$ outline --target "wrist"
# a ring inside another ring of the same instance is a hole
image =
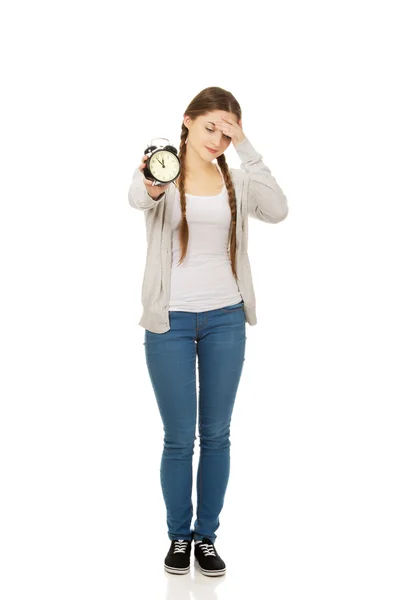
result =
[[[236,140],[234,144],[236,148],[237,144],[238,145],[246,139],[246,136],[243,136],[240,140]]]
[[[166,192],[162,192],[162,193],[155,197],[151,196],[148,192],[148,196],[154,200],[154,201],[158,201],[164,194]]]

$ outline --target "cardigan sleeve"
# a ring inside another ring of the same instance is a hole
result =
[[[262,155],[257,152],[246,137],[235,147],[241,161],[240,169],[248,175],[247,181],[248,189],[248,214],[253,217],[262,221],[272,223],[277,223],[285,219],[288,214],[288,204],[287,199],[281,188],[271,173],[270,169],[264,164]]]
[[[130,206],[142,211],[147,211],[157,206],[165,197],[165,193],[164,191],[157,201],[153,199],[148,193],[143,181],[143,174],[137,166],[133,174],[131,183],[128,192],[128,199]]]

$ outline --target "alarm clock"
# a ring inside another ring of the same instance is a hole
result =
[[[169,143],[169,140],[165,138],[154,138],[149,146],[143,151],[148,157],[143,172],[145,178],[153,181],[153,185],[165,185],[177,179],[181,170],[181,163],[179,158],[177,155],[177,149],[173,146],[169,144],[165,145],[158,143],[158,145],[153,145],[154,141],[163,140]]]

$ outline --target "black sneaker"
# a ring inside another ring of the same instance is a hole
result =
[[[196,541],[194,543],[194,549],[195,559],[198,563],[203,574],[207,576],[218,576],[225,575],[226,570],[226,566],[224,562],[218,554],[213,543],[212,543],[210,539],[202,537],[202,540]]]
[[[172,540],[167,556],[165,557],[164,566],[165,570],[173,574],[187,574],[190,570],[190,558],[192,541],[179,539],[177,540]]]

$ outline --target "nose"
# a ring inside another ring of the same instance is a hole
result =
[[[222,132],[217,132],[217,138],[218,144],[216,144],[215,139],[215,135],[214,138],[214,144],[213,144],[209,146],[211,149],[218,150],[221,144],[222,136]]]

